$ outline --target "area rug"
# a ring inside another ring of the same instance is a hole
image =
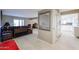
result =
[[[6,40],[8,41],[0,42],[0,50],[19,50],[19,49],[15,41],[16,40]]]

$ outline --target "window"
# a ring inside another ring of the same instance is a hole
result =
[[[24,20],[16,19],[14,19],[14,26],[24,26]]]
[[[20,23],[19,24],[20,26],[24,26],[24,20],[19,20]]]

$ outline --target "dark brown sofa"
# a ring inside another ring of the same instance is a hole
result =
[[[27,34],[31,34],[32,33],[32,29],[27,27],[28,26],[16,26],[18,27],[14,27],[13,35],[14,34],[13,36],[16,37],[21,36]]]
[[[5,32],[3,28],[2,31],[2,40],[5,41],[5,40],[14,38],[28,34],[31,34],[32,32],[32,31],[31,27],[25,26],[12,26],[6,31]]]

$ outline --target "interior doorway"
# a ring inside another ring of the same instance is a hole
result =
[[[76,13],[77,14],[73,14],[61,15],[61,33],[67,35],[65,34],[70,35],[74,35],[74,27],[77,26],[78,22],[78,14]]]

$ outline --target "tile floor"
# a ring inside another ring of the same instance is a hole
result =
[[[78,50],[79,48],[79,39],[78,39],[75,37],[71,26],[63,26],[62,29],[62,35],[61,36],[55,44],[50,44],[46,42],[39,39],[38,38],[38,30],[37,29],[33,30],[33,34],[26,35],[21,37],[19,37],[15,39],[14,39],[17,43],[19,47],[23,50]],[[71,29],[70,30],[70,28],[71,28]],[[69,30],[68,31],[68,29],[69,29]]]

